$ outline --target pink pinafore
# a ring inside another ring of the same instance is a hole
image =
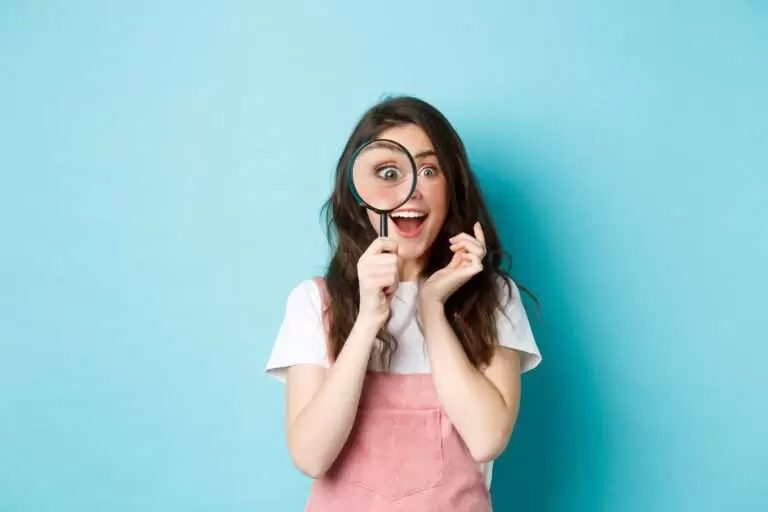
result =
[[[403,374],[369,371],[366,377],[354,426],[344,447],[329,471],[313,483],[305,512],[489,512],[491,508],[489,495],[483,475],[459,435],[443,412],[430,374]],[[328,300],[324,280],[315,278],[326,305]]]

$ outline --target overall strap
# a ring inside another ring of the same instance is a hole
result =
[[[328,291],[327,286],[323,277],[317,276],[313,278],[313,280],[318,288],[321,298],[321,310],[323,318],[325,330],[325,337],[326,353],[328,358],[329,364],[333,364],[334,361],[330,344],[330,297]]]

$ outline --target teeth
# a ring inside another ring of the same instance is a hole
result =
[[[403,218],[418,218],[426,216],[426,213],[422,212],[408,211],[404,211],[400,212],[395,212],[391,214],[392,217]]]

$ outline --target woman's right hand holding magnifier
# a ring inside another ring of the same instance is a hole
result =
[[[362,322],[378,331],[388,319],[390,311],[390,298],[396,289],[398,280],[398,267],[397,244],[391,239],[379,237],[373,241],[359,259],[357,266],[360,294],[360,307],[358,315],[358,322]]]

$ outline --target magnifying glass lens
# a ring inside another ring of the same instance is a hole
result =
[[[405,149],[394,142],[382,140],[374,140],[359,151],[351,166],[353,186],[360,200],[370,208],[380,213],[389,213],[405,203],[413,192],[416,174],[412,159]]]

